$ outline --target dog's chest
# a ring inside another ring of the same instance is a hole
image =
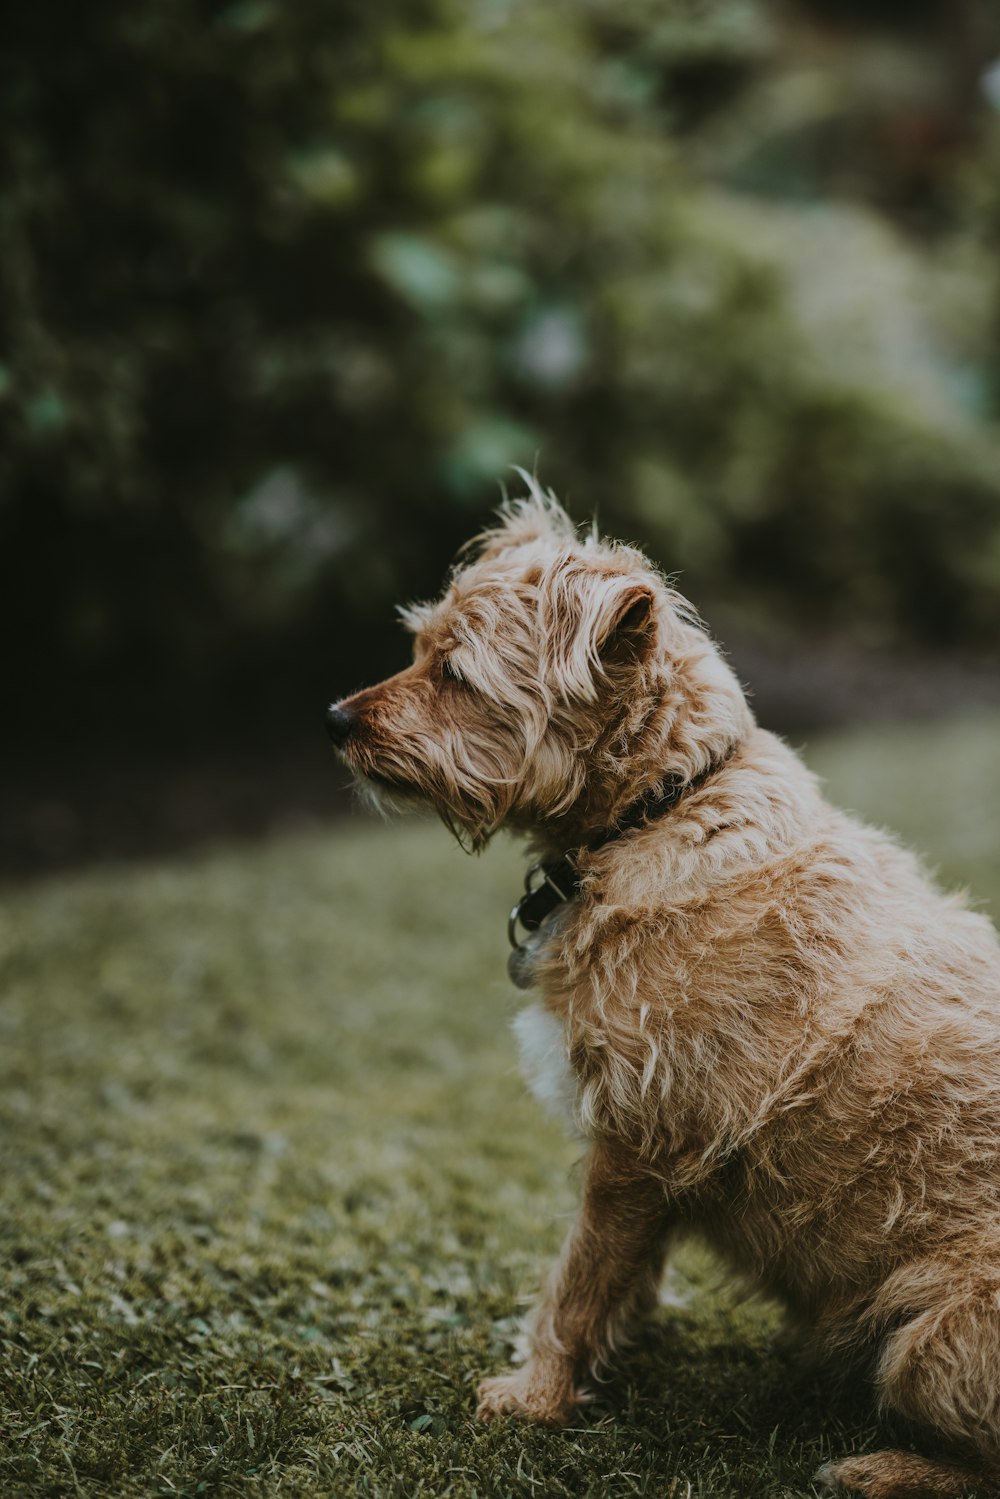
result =
[[[558,1118],[571,1130],[575,1130],[575,1123],[578,1083],[569,1060],[566,1032],[563,1023],[540,1003],[534,1003],[522,1009],[512,1023],[518,1047],[522,1075],[531,1092],[548,1112]]]

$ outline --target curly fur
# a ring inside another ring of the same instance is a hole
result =
[[[883,1402],[946,1437],[973,1463],[969,1470],[889,1451],[835,1465],[824,1475],[878,1499],[952,1494],[1000,1464],[1000,946],[990,922],[938,888],[910,852],[827,804],[814,778],[790,749],[755,724],[740,685],[692,609],[636,549],[578,534],[556,502],[531,482],[527,498],[506,507],[497,526],[468,547],[441,600],[403,612],[414,637],[414,663],[395,677],[342,703],[354,728],[342,751],[355,772],[386,794],[428,801],[475,848],[501,827],[526,832],[543,857],[577,849],[583,890],[547,922],[531,961],[546,1013],[563,1029],[576,1083],[576,1122],[591,1142],[580,1214],[535,1316],[528,1364],[482,1386],[480,1412],[564,1423],[614,1346],[653,1303],[669,1241],[681,1230],[702,1232],[740,1272],[781,1296],[818,1345],[869,1359]],[[688,781],[722,758],[726,763],[660,819],[588,852],[588,845],[638,799],[677,775]]]

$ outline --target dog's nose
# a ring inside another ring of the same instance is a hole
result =
[[[336,704],[332,704],[327,708],[326,721],[328,734],[332,742],[338,747],[342,747],[347,741],[352,731],[354,724],[354,716],[352,712]]]

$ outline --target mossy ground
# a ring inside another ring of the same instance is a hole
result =
[[[165,865],[92,872],[7,894],[0,923],[3,1053],[0,1105],[3,1210],[0,1495],[41,1495],[538,1496],[776,1496],[809,1494],[816,1465],[877,1435],[864,1392],[837,1390],[784,1340],[774,1308],[736,1297],[702,1250],[684,1250],[663,1311],[599,1403],[565,1434],[471,1419],[476,1380],[504,1364],[519,1303],[557,1247],[572,1206],[574,1148],[523,1093],[506,1022],[517,1000],[506,984],[504,918],[523,868],[513,846],[466,864],[439,827],[415,820],[387,828],[360,821]],[[817,745],[813,757],[837,797],[919,841],[946,873],[1000,909],[1000,810],[994,718],[865,733]]]

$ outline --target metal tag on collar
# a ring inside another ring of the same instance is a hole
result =
[[[524,886],[524,893],[512,908],[508,920],[507,932],[511,947],[516,949],[521,946],[517,934],[517,925],[521,915],[522,908],[534,892],[533,877],[543,867],[539,862],[529,868],[525,877]]]
[[[552,878],[543,862],[538,862],[530,867],[525,877],[524,893],[512,909],[508,919],[508,936],[511,946],[517,950],[522,944],[518,941],[517,925],[521,918],[522,909],[546,883],[556,894],[561,902],[567,901],[570,897]],[[535,883],[535,876],[542,874],[542,879]]]

